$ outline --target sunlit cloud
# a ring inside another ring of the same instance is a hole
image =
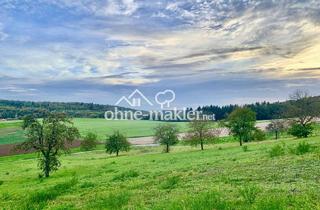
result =
[[[235,1],[219,0],[215,1],[199,0],[161,0],[156,2],[144,0],[115,0],[93,1],[81,0],[77,1],[61,0],[28,0],[21,2],[14,0],[8,0],[1,4],[0,13],[0,76],[12,78],[5,83],[10,87],[18,87],[23,79],[24,88],[41,90],[39,86],[47,83],[58,84],[68,81],[74,81],[75,89],[79,89],[78,83],[86,83],[90,89],[105,87],[107,92],[113,86],[134,87],[146,87],[165,88],[170,85],[178,89],[184,88],[186,93],[197,83],[199,92],[204,91],[208,84],[221,83],[223,85],[215,90],[236,86],[234,76],[248,83],[248,87],[263,91],[270,90],[268,84],[279,83],[279,88],[286,88],[290,91],[296,87],[305,87],[315,90],[319,87],[320,33],[320,6],[317,0],[303,1],[296,0],[292,1],[246,0]],[[238,94],[243,95],[248,93],[245,83],[239,89]],[[256,100],[259,93],[252,92],[252,100]],[[10,92],[9,88],[0,90],[1,93]],[[306,85],[311,82],[319,85],[315,87]],[[298,79],[307,81],[295,85]],[[257,85],[264,82],[263,88]],[[221,99],[221,104],[226,101]]]

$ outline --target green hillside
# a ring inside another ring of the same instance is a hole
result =
[[[267,141],[247,144],[246,152],[235,143],[220,144],[208,147],[202,152],[195,148],[184,146],[173,147],[172,153],[162,154],[162,147],[139,147],[128,153],[123,153],[118,158],[108,155],[102,150],[90,152],[75,152],[62,158],[62,168],[56,172],[48,179],[39,179],[36,156],[32,154],[0,158],[0,206],[5,209],[260,209],[319,209],[320,203],[320,185],[319,181],[320,167],[320,137],[314,137],[306,140],[312,147],[311,151],[302,155],[298,155],[291,153],[301,140],[290,139],[279,141]],[[270,151],[276,145],[285,145],[284,154],[280,156],[270,157]]]

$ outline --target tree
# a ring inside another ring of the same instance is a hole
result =
[[[272,132],[276,133],[275,134],[275,139],[277,140],[279,138],[279,134],[286,129],[287,125],[286,127],[286,122],[283,120],[272,120],[268,126],[266,127],[267,131]]]
[[[172,124],[159,124],[155,129],[155,135],[154,133],[155,142],[159,142],[161,145],[165,145],[165,152],[169,154],[170,146],[177,144],[179,140],[178,138],[179,130],[176,125]]]
[[[130,149],[130,144],[127,139],[127,137],[119,132],[120,131],[115,131],[112,135],[108,137],[105,144],[106,152],[110,153],[108,154],[116,153],[116,156],[118,156],[120,151],[129,151]]]
[[[290,96],[291,101],[289,103],[287,107],[287,110],[286,115],[292,122],[292,126],[296,126],[293,129],[298,132],[294,132],[292,134],[298,137],[302,137],[307,138],[311,133],[312,135],[313,127],[312,125],[315,119],[316,118],[320,116],[320,102],[319,98],[311,97],[308,92],[300,90],[298,90]],[[296,133],[300,132],[300,134]]]
[[[82,149],[80,150],[88,151],[93,150],[97,145],[97,134],[90,132],[89,131],[81,142],[80,148]]]
[[[185,137],[184,136],[185,142],[195,146],[199,145],[201,146],[201,150],[204,150],[204,144],[206,143],[213,142],[213,141],[219,134],[219,130],[213,128],[213,124],[212,121],[202,120],[196,120],[189,122],[189,129]]]
[[[49,177],[51,172],[57,170],[61,164],[58,158],[63,152],[69,152],[68,145],[74,140],[80,136],[78,129],[74,127],[72,122],[65,114],[61,113],[50,113],[41,120],[38,120],[32,116],[25,117],[22,128],[26,131],[27,141],[19,145],[18,149],[30,150],[34,150],[38,153],[39,163],[39,167],[42,171],[45,177]]]
[[[243,141],[247,141],[251,134],[255,129],[256,117],[256,113],[254,112],[249,108],[238,108],[232,112],[228,117],[226,126],[230,129],[230,131],[234,137],[238,138],[240,143],[240,147],[241,145],[242,147]]]

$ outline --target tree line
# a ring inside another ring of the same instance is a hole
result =
[[[235,110],[240,107],[245,107],[249,108],[256,113],[256,119],[259,120],[267,120],[278,119],[286,117],[286,111],[288,107],[295,103],[300,103],[290,98],[290,100],[283,102],[277,102],[273,103],[267,102],[259,102],[252,104],[247,104],[242,106],[238,105],[234,105],[218,106],[212,105],[200,107],[197,108],[197,111],[201,111],[205,114],[210,114],[210,115],[214,114],[216,120],[221,120],[225,119]],[[320,101],[320,96],[315,96],[317,97],[310,97],[314,101]]]
[[[0,119],[23,119],[25,116],[32,115],[38,118],[42,118],[46,116],[48,112],[62,112],[69,116],[75,118],[104,118],[105,112],[111,110],[111,111],[115,109],[115,106],[109,105],[103,105],[91,103],[87,103],[69,102],[71,103],[63,102],[38,102],[22,101],[4,100],[0,100]],[[129,110],[128,108],[118,107],[118,110]]]

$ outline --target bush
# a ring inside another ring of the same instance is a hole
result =
[[[280,156],[285,154],[285,144],[279,145],[281,144],[276,144],[278,145],[273,146],[269,152],[270,157],[275,157]]]
[[[112,180],[115,181],[119,181],[117,180],[123,181],[127,179],[128,179],[132,178],[137,177],[139,176],[138,172],[137,172],[133,170],[128,170],[130,171],[127,171],[115,176]]]
[[[314,129],[314,128],[313,124],[308,124],[303,126],[303,125],[295,123],[295,124],[292,125],[288,132],[289,134],[298,138],[306,138],[311,135]]]
[[[304,141],[305,142],[300,142],[296,147],[291,149],[291,152],[294,154],[298,155],[302,155],[311,151],[311,145]]]
[[[94,149],[95,147],[96,149],[97,143],[97,135],[95,133],[89,132],[84,138],[81,142],[80,149],[84,151],[89,151]]]
[[[252,139],[257,141],[261,141],[266,140],[266,136],[265,132],[258,128],[253,132],[253,134]]]
[[[244,186],[241,190],[240,188],[240,194],[244,199],[246,203],[252,204],[254,203],[259,192],[259,188],[253,185],[248,185]]]
[[[244,152],[247,152],[248,150],[248,146],[246,145],[245,144],[242,148]]]
[[[178,176],[172,176],[174,177],[169,177],[161,186],[162,189],[174,189],[177,185],[180,180],[180,177]]]

